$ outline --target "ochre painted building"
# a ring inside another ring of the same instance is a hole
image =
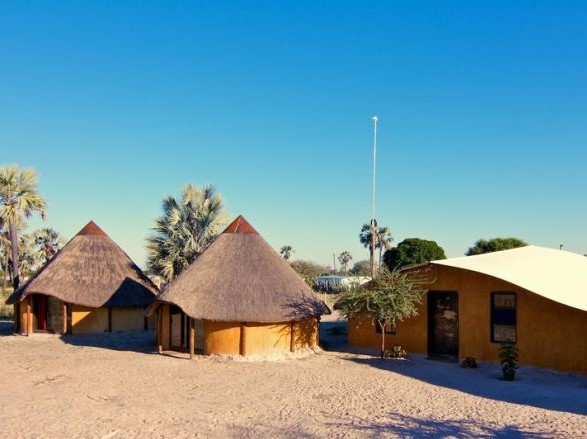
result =
[[[15,305],[15,331],[25,334],[36,332],[68,333],[72,334],[130,330],[154,328],[154,321],[145,317],[146,307],[152,303],[158,292],[157,288],[119,246],[106,235],[94,222],[90,222],[77,234],[50,260],[32,277],[9,297],[5,303]]]
[[[481,361],[497,362],[500,342],[510,340],[515,341],[518,347],[520,364],[578,373],[587,374],[587,273],[587,257],[563,251],[531,246],[481,255],[430,262],[428,266],[411,270],[428,270],[432,279],[422,303],[418,307],[418,315],[398,324],[395,333],[386,334],[386,346],[402,345],[407,351],[456,360],[475,355]],[[349,320],[348,343],[354,347],[380,347],[380,337],[370,318],[358,318]]]
[[[160,351],[170,350],[196,352],[206,354],[252,355],[290,352],[318,345],[318,328],[320,316],[329,311],[293,269],[275,252],[243,217],[239,215],[199,258],[175,279],[160,295],[149,311],[157,316],[157,342]]]

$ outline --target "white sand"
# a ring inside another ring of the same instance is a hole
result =
[[[519,369],[519,380],[507,383],[499,379],[499,367],[483,363],[479,369],[461,369],[457,364],[434,362],[415,355],[408,361],[379,360],[367,355],[328,351],[300,358],[275,361],[237,361],[215,357],[202,357],[190,362],[186,355],[164,356],[154,354],[153,333],[138,332],[129,334],[106,334],[98,336],[62,338],[48,335],[18,336],[0,335],[0,368],[3,391],[0,395],[0,437],[84,437],[107,438],[150,437],[327,437],[331,438],[354,437],[587,437],[587,378],[529,368]],[[332,336],[329,345],[341,347]]]

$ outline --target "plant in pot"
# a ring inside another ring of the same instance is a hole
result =
[[[518,350],[515,342],[507,341],[500,344],[499,353],[503,376],[503,379],[507,381],[514,381],[518,362]]]

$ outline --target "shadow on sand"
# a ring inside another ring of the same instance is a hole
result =
[[[121,351],[131,351],[151,354],[156,352],[154,330],[134,330],[132,331],[119,331],[110,333],[108,332],[89,334],[64,335],[59,338],[65,343],[76,346],[85,347],[93,347]]]
[[[516,380],[512,382],[501,380],[501,372],[497,364],[487,363],[481,363],[478,369],[462,369],[458,363],[449,363],[426,359],[424,355],[411,355],[409,360],[382,360],[378,358],[346,358],[346,360],[388,371],[419,380],[434,385],[452,389],[469,394],[485,398],[551,410],[578,414],[587,416],[587,377],[551,371],[530,367],[521,367],[518,372]]]

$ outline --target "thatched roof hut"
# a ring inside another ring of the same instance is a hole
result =
[[[158,293],[158,289],[142,271],[118,245],[99,227],[91,221],[81,230],[50,260],[32,277],[9,297],[5,303],[12,304],[22,301],[26,296],[34,293],[52,296],[68,303],[90,307],[113,306],[148,306]]]
[[[183,272],[158,296],[157,301],[151,306],[153,310],[163,305],[177,306],[190,319],[228,325],[233,323],[244,326],[273,324],[279,322],[289,327],[290,322],[300,322],[309,319],[316,322],[322,314],[330,313],[325,304],[317,299],[313,292],[287,262],[282,259],[243,217],[239,215],[216,239],[202,255]],[[203,349],[208,352],[213,349]]]
[[[92,220],[81,230],[32,277],[11,295],[5,303],[15,305],[16,323],[17,330],[28,333],[40,330],[49,330],[57,332],[95,332],[148,327],[144,317],[144,309],[153,302],[159,290],[121,248],[101,229]]]
[[[282,259],[243,217],[239,216],[227,227],[201,256],[174,280],[158,297],[158,301],[177,305],[191,318],[219,321],[266,322],[291,321],[306,317],[316,317],[329,312],[324,303],[316,299],[313,292],[287,262]]]

